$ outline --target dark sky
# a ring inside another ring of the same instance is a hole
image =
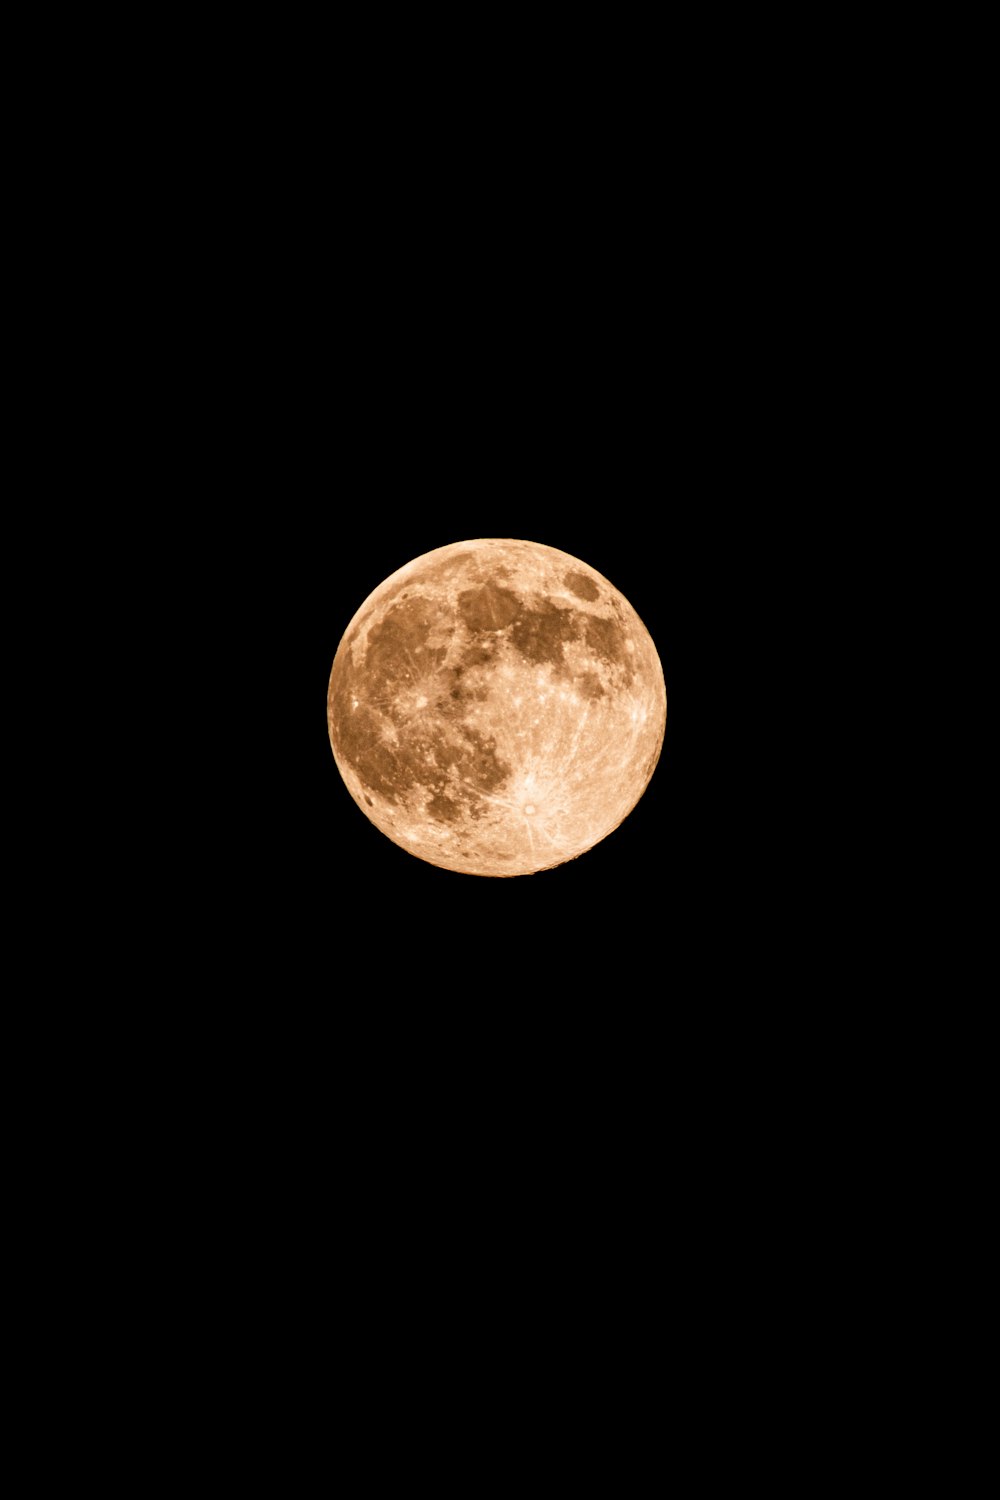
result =
[[[422,497],[406,494],[410,473],[400,464],[391,476],[392,508],[361,474],[325,477],[334,498],[317,498],[297,522],[289,506],[270,557],[272,584],[260,592],[262,690],[251,733],[260,735],[253,762],[265,779],[256,808],[270,824],[261,838],[273,851],[274,869],[264,862],[263,877],[301,955],[358,945],[380,972],[408,972],[462,984],[504,976],[530,986],[540,966],[560,969],[563,983],[594,983],[601,973],[628,992],[662,983],[677,963],[687,969],[711,931],[727,857],[720,809],[730,800],[728,757],[738,755],[740,726],[725,702],[725,684],[715,659],[725,608],[716,593],[724,570],[704,556],[705,527],[692,527],[682,503],[670,504],[668,474],[650,473],[645,504],[626,483],[584,476],[577,465],[565,486],[580,491],[576,499],[514,494],[514,480],[482,475],[479,497],[471,467],[442,494],[421,478]],[[618,830],[578,859],[549,872],[503,880],[464,876],[432,867],[397,848],[363,817],[341,781],[327,739],[325,691],[342,630],[372,589],[401,564],[447,542],[488,535],[516,536],[555,546],[585,561],[610,579],[642,616],[661,657],[668,694],[667,731],[659,765],[643,798]],[[726,723],[725,745],[715,736]]]

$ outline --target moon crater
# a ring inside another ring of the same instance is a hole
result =
[[[658,762],[666,720],[666,695],[658,653],[639,616],[613,585],[580,560],[538,543],[489,539],[454,544],[413,560],[375,589],[350,622],[336,654],[329,686],[328,723],[334,756],[345,783],[370,820],[397,844],[433,864],[465,873],[508,876],[548,869],[583,853],[617,827],[638,801]]]

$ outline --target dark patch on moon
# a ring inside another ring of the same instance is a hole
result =
[[[516,619],[521,607],[521,601],[515,593],[489,581],[478,588],[463,591],[458,597],[459,615],[471,631],[492,631],[504,629]]]
[[[435,703],[436,712],[446,718],[464,717],[474,703],[485,701],[489,692],[489,684],[478,674],[466,674],[464,665],[458,664],[440,674],[437,688],[438,696]]]
[[[413,682],[418,674],[430,669],[444,658],[447,647],[429,648],[428,638],[438,619],[425,598],[416,597],[396,604],[370,632],[365,663],[366,680],[375,688],[366,695],[377,697],[393,697],[399,688]]]
[[[437,792],[427,803],[427,811],[436,821],[455,822],[461,817],[461,807],[450,798]]]
[[[588,671],[574,679],[575,683],[583,697],[591,701],[595,701],[604,696],[604,688],[596,673]]]
[[[335,662],[330,691],[331,718],[335,746],[342,758],[354,768],[365,787],[394,803],[413,781],[402,747],[390,745],[384,737],[385,718],[365,701],[364,695],[373,691],[366,679],[363,684],[359,673],[352,663],[348,650]]]
[[[450,767],[459,765],[466,753],[466,748],[463,741],[450,735],[440,736],[428,750],[437,764],[445,773]]]
[[[467,667],[472,667],[485,664],[493,659],[496,654],[496,645],[491,639],[469,647],[464,653],[460,667],[456,669],[460,671]]]
[[[468,710],[468,701],[463,698],[458,689],[454,689],[435,701],[435,712],[442,719],[450,722],[464,717]]]
[[[335,661],[330,687],[330,714],[336,748],[344,759],[355,768],[367,786],[391,800],[395,797],[395,769],[391,752],[380,737],[380,719],[360,698],[356,683],[356,674],[349,651],[345,650]],[[355,696],[359,698],[358,708],[353,707]]]
[[[571,571],[565,574],[563,580],[567,588],[582,599],[592,602],[599,597],[600,592],[593,580],[586,575]]]
[[[515,622],[512,633],[513,644],[525,658],[537,664],[548,663],[558,664],[562,661],[564,644],[576,638],[578,615],[575,610],[559,607],[547,600],[542,600],[535,607],[525,610]]]
[[[588,614],[585,629],[585,636],[588,645],[595,655],[610,665],[622,663],[626,657],[624,632],[618,621]]]
[[[376,793],[391,804],[398,804],[417,788],[428,800],[429,814],[439,821],[457,821],[465,808],[478,817],[484,809],[480,796],[503,787],[512,770],[500,757],[494,737],[460,721],[470,704],[486,691],[485,684],[464,681],[463,673],[456,669],[453,682],[460,698],[442,697],[440,703],[453,705],[453,714],[440,716],[425,731],[388,741],[385,732],[393,716],[392,700],[373,706],[365,698],[407,682],[385,676],[389,666],[381,652],[387,641],[398,644],[399,634],[391,630],[376,641],[379,678],[374,684],[369,677],[371,651],[361,670],[355,668],[347,650],[335,665],[330,688],[331,718],[335,748],[342,759],[354,769],[366,792]],[[371,796],[364,795],[369,808],[374,805]]]
[[[512,769],[498,757],[495,739],[469,726],[462,726],[460,740],[445,739],[435,745],[438,772],[429,776],[425,768],[418,768],[422,774],[417,778],[432,794],[426,805],[428,813],[437,821],[452,823],[462,818],[463,806],[472,818],[481,818],[487,810],[482,794],[496,791],[505,784]],[[453,766],[458,779],[450,778],[447,773]]]
[[[460,768],[479,791],[489,792],[496,791],[505,784],[511,772],[510,766],[500,760],[497,752],[495,739],[469,726],[463,726],[462,733],[469,748],[467,757],[460,764]]]
[[[337,736],[342,756],[353,766],[366,786],[391,801],[395,800],[401,789],[402,769],[393,750],[380,736],[378,718],[368,709],[361,705],[357,710],[340,713],[337,722]]]

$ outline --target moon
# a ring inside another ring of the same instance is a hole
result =
[[[357,610],[338,646],[329,683],[328,728],[335,761],[350,794],[373,824],[397,845],[434,866],[470,875],[505,877],[540,872],[581,856],[618,827],[639,801],[658,763],[665,731],[667,704],[663,672],[655,645],[634,608],[605,577],[575,557],[548,546],[516,539],[479,539],[449,544],[414,559],[381,583]]]

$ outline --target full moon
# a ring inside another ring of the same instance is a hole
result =
[[[585,563],[552,547],[514,539],[478,539],[443,546],[406,564],[374,589],[351,620],[335,654],[328,694],[328,725],[333,754],[347,788],[371,822],[401,848],[437,867],[480,876],[516,876],[553,868],[586,852],[621,824],[645,791],[661,754],[667,709],[663,672],[654,643],[634,608],[608,580]]]

